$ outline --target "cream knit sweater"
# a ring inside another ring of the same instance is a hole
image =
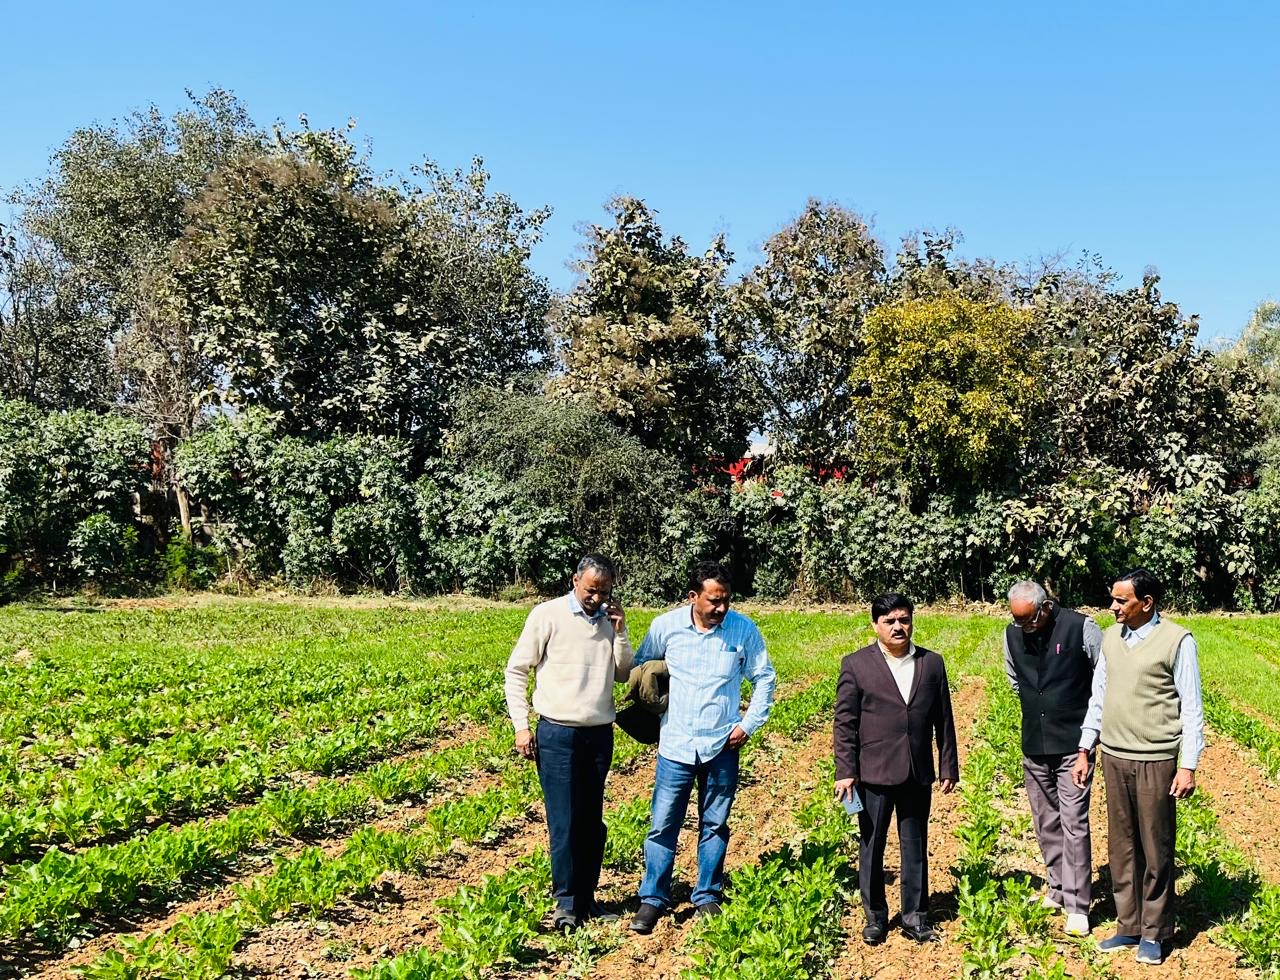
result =
[[[616,636],[611,620],[602,615],[593,620],[571,610],[567,595],[538,604],[530,613],[505,670],[505,693],[510,717],[517,732],[529,728],[529,710],[526,694],[530,669],[536,677],[532,708],[542,717],[564,725],[580,727],[608,724],[614,721],[613,683],[627,680],[634,659],[627,633]]]

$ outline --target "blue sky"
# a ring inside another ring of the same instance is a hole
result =
[[[891,245],[911,229],[955,227],[964,234],[963,254],[1021,262],[1057,252],[1096,252],[1131,285],[1152,265],[1162,272],[1164,295],[1202,318],[1202,338],[1236,335],[1259,300],[1280,297],[1280,6],[1262,3],[1060,4],[470,3],[24,3],[0,0],[4,55],[0,188],[41,176],[51,152],[74,126],[115,117],[153,101],[168,111],[182,104],[184,88],[229,87],[263,124],[307,113],[313,125],[337,125],[354,116],[379,169],[403,169],[426,155],[453,167],[481,154],[500,188],[528,207],[550,204],[555,213],[533,263],[558,289],[571,286],[581,223],[602,220],[602,203],[617,193],[636,194],[658,210],[664,228],[699,248],[722,231],[743,263],[812,196],[837,201],[873,219],[876,232]]]

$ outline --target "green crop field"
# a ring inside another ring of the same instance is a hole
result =
[[[635,975],[634,939],[618,925],[593,927],[569,939],[545,932],[548,866],[537,844],[541,817],[536,777],[511,751],[500,673],[528,609],[499,604],[204,600],[186,602],[61,608],[26,606],[0,609],[0,970],[95,977],[212,977],[263,972],[265,958],[297,932],[330,938],[308,974],[362,978]],[[856,827],[830,799],[825,746],[839,657],[869,641],[869,616],[851,611],[750,609],[763,630],[782,678],[773,717],[744,760],[760,796],[747,789],[735,819],[761,824],[749,861],[733,870],[729,912],[709,926],[674,925],[664,941],[684,976],[827,976],[840,964],[856,914]],[[1017,706],[1001,679],[1000,639],[1005,620],[988,615],[921,613],[916,641],[944,653],[956,692],[971,692],[976,715],[961,733],[963,779],[933,878],[950,917],[943,930],[957,969],[981,976],[1062,975],[1106,971],[1089,943],[1063,943],[1044,916],[1024,914],[1027,883],[1010,857],[1028,833],[1018,814]],[[1236,829],[1203,793],[1185,807],[1179,853],[1189,881],[1189,954],[1214,948],[1238,969],[1274,974],[1280,963],[1280,894],[1235,841]],[[1216,737],[1240,743],[1267,788],[1280,770],[1280,619],[1189,617],[1201,644],[1207,715]],[[630,909],[648,815],[644,789],[653,751],[619,735],[610,800],[607,870],[618,907]],[[390,880],[429,892],[420,922],[395,933],[398,903],[386,898]],[[334,936],[361,908],[397,938],[376,943]],[[655,611],[635,610],[627,618],[637,645]]]

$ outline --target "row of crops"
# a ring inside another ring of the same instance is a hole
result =
[[[512,755],[498,674],[525,614],[521,609],[366,610],[235,604],[225,608],[87,613],[6,610],[0,618],[0,963],[24,968],[129,919],[144,921],[227,880],[218,901],[154,929],[118,936],[105,951],[77,960],[77,971],[92,978],[215,978],[227,973],[245,942],[281,920],[324,917],[392,872],[438,877],[447,861],[498,844],[540,810],[536,774]],[[1020,779],[1016,703],[993,669],[1001,622],[981,615],[922,617],[919,639],[947,653],[955,684],[966,674],[986,674],[988,699],[965,750],[953,869],[957,915],[944,931],[963,948],[964,970],[975,976],[1107,975],[1107,962],[1091,940],[1063,943],[1025,876],[1010,872],[1009,849],[1029,831],[1015,798]],[[827,765],[786,776],[800,788],[787,799],[777,837],[734,874],[726,914],[685,929],[677,945],[689,976],[826,976],[844,944],[856,910],[856,825],[831,798]],[[514,853],[504,870],[440,899],[425,941],[350,972],[356,980],[481,976],[561,964],[567,975],[583,975],[627,939],[620,926],[595,926],[569,938],[542,931],[550,875],[543,853]],[[1265,974],[1280,972],[1280,890],[1261,879],[1216,820],[1211,801],[1201,793],[1180,810],[1179,862],[1190,874],[1188,913],[1246,965]],[[866,637],[866,616],[769,612],[759,617],[784,679],[766,738],[749,743],[742,770],[777,769],[788,747],[829,727],[838,658]],[[1280,771],[1280,735],[1252,709],[1210,684],[1206,708],[1212,727],[1246,747],[1271,779]],[[610,800],[608,868],[635,877],[649,813],[640,778],[629,796]],[[641,774],[651,751],[619,735],[614,768]],[[633,613],[630,630],[638,641],[651,614]]]

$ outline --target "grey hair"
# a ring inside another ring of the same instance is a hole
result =
[[[617,579],[614,563],[607,557],[598,553],[589,553],[582,558],[576,567],[576,573],[581,574],[588,570],[594,570],[599,573],[608,576],[612,581]]]
[[[1043,604],[1048,598],[1046,591],[1039,583],[1029,580],[1023,580],[1015,583],[1008,589],[1008,599],[1011,601],[1018,598],[1027,600],[1037,607]]]

